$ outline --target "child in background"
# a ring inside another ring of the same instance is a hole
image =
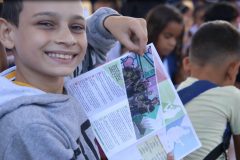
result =
[[[183,159],[204,159],[216,146],[222,142],[223,133],[226,128],[227,121],[230,122],[230,125],[234,141],[237,160],[240,160],[240,114],[239,110],[240,98],[240,92],[234,85],[240,64],[240,34],[230,23],[223,21],[212,21],[201,26],[200,28],[193,37],[190,49],[188,68],[190,71],[190,77],[179,85],[178,90],[182,89],[189,86],[199,80],[207,80],[218,85],[218,87],[208,90],[196,97],[188,103],[185,106],[198,136],[202,144],[202,147],[185,158]],[[223,155],[218,159],[224,159]]]
[[[235,4],[232,2],[218,2],[220,3],[215,3],[208,7],[204,16],[204,21],[207,22],[215,20],[223,20],[227,21],[237,28],[238,30],[239,28],[239,11]],[[232,142],[230,145],[229,154],[230,158],[234,160],[235,159],[231,158],[235,156],[234,152],[234,148]],[[240,71],[236,79],[235,86],[239,88],[240,78]]]
[[[4,47],[12,50],[15,57],[16,71],[15,80],[11,81],[3,77],[0,77],[0,137],[1,141],[0,146],[0,159],[82,159],[99,159],[99,154],[95,143],[90,124],[86,116],[76,100],[72,97],[64,94],[64,77],[71,74],[76,67],[83,59],[85,55],[87,46],[86,27],[86,22],[81,11],[81,1],[26,1],[16,0],[14,1],[6,1],[3,8],[3,18],[0,19],[0,39]],[[119,27],[120,34],[125,36],[121,40],[126,41],[131,38],[126,36],[129,30],[134,33],[128,23]],[[110,21],[115,21],[110,17],[106,18],[103,25],[112,33],[115,33],[116,28],[109,28],[109,23],[113,25]],[[137,46],[145,46],[139,38],[135,45],[131,45],[133,48]],[[140,28],[135,36],[141,35],[145,35],[146,32]],[[123,16],[116,16],[118,20]],[[122,36],[114,34],[119,38]],[[124,24],[127,20],[124,18]]]
[[[148,42],[150,43],[152,42],[155,46],[159,54],[159,55],[163,62],[173,82],[174,83],[175,83],[174,79],[177,72],[179,57],[181,57],[181,46],[184,30],[184,25],[183,18],[180,12],[175,8],[171,6],[165,5],[158,5],[149,11],[146,17],[148,32]]]
[[[189,35],[193,36],[201,25],[201,23],[206,22],[217,20],[222,20],[226,21],[230,23],[238,29],[238,22],[239,12],[237,8],[230,2],[221,2],[217,3],[214,3],[208,6],[207,8],[207,5],[201,4],[196,6],[194,13],[195,17],[195,19],[200,18],[194,23],[195,25],[191,28],[190,32],[191,34]],[[191,41],[189,41],[190,43],[184,47],[184,51],[182,52],[186,53],[186,55],[183,59],[182,63],[185,63],[184,67],[184,71],[186,75],[189,75],[189,67],[187,67],[187,64],[189,60],[188,57],[189,48],[191,44]],[[236,81],[236,86],[238,82],[239,81]]]
[[[119,12],[121,7],[119,6],[121,6],[121,2],[118,0],[96,0],[92,1],[92,11],[94,12],[98,9],[102,7],[108,7],[113,9]]]
[[[202,4],[197,4],[194,9],[193,14],[193,24],[188,32],[188,33],[190,37],[194,35],[202,23],[204,23],[204,16],[206,9],[206,5]]]
[[[236,27],[237,29],[238,27],[238,22],[239,12],[237,7],[233,4],[229,2],[218,2],[220,3],[215,3],[211,5],[211,6],[207,8],[205,13],[204,16],[204,20],[205,22],[217,20],[224,20],[230,23]]]

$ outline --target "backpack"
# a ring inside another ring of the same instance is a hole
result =
[[[213,83],[206,80],[200,80],[195,82],[191,85],[178,91],[178,94],[183,104],[184,105],[190,101],[195,97],[196,97],[202,93],[210,89],[217,87],[217,85]],[[227,159],[226,149],[227,150],[228,148],[230,143],[230,139],[232,134],[230,127],[230,123],[228,122],[227,121],[227,125],[223,135],[223,141],[210,152],[209,153],[204,159],[205,160],[212,160],[217,159],[223,152],[225,156],[225,159]]]

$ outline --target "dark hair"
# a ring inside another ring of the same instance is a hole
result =
[[[95,4],[100,2],[101,3],[106,3],[110,4],[110,7],[115,10],[118,11],[120,10],[120,5],[118,1],[119,0],[96,0],[92,1],[92,6],[93,8]],[[93,9],[95,9],[94,7]]]
[[[155,46],[159,35],[164,29],[167,25],[170,22],[174,21],[178,23],[183,24],[183,19],[181,14],[177,8],[167,5],[158,5],[149,11],[146,17],[148,34],[148,42],[153,42]]]
[[[174,5],[178,10],[179,8],[179,11],[183,14],[187,13],[190,9],[189,7],[182,2],[178,2]]]
[[[197,15],[198,13],[203,11],[204,13],[203,17],[201,18],[203,22],[204,20],[205,13],[206,11],[206,7],[208,7],[204,4],[198,4],[200,5],[196,5],[193,12],[193,18],[196,19],[197,17]]]
[[[9,22],[17,26],[18,26],[19,22],[19,16],[23,8],[23,0],[4,0],[3,6],[2,9],[2,17],[8,21]]]
[[[209,21],[218,20],[224,20],[230,22],[231,22],[236,19],[239,15],[238,9],[233,5],[231,3],[225,2],[218,2],[220,3],[215,3],[213,4],[208,8],[207,9],[204,16],[204,20],[205,22]]]
[[[192,42],[190,49],[190,59],[193,63],[197,63],[198,65],[202,66],[206,64],[219,65],[229,58],[231,56],[235,56],[235,58],[240,57],[240,34],[236,28],[234,27],[229,23],[225,21],[217,20],[218,21],[213,21],[203,24],[193,37]]]

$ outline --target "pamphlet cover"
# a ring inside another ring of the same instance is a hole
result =
[[[183,105],[179,98],[175,89],[163,66],[162,62],[153,44],[146,45],[146,53],[142,56],[130,52],[114,60],[96,68],[69,81],[66,85],[69,94],[73,95],[79,100],[81,107],[83,107],[91,123],[95,135],[104,152],[110,160],[165,160],[168,152],[172,152],[176,160],[181,159],[193,151],[199,148],[201,144],[192,126],[191,122]]]

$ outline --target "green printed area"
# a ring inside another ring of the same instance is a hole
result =
[[[150,70],[146,72],[145,70],[144,75],[145,78],[151,77],[155,75],[155,70],[153,69]]]
[[[140,55],[138,60],[139,60],[141,61],[137,63],[142,64],[141,66],[143,71],[145,72],[143,73],[149,74],[147,75],[153,76],[155,73],[153,64],[148,60],[147,61],[146,57],[141,57]],[[143,75],[146,77],[150,77],[146,75],[147,76]]]
[[[144,116],[149,117],[153,119],[157,119],[155,118],[157,117],[160,106],[155,106],[154,110],[153,111],[149,113],[145,113]]]
[[[167,103],[163,102],[162,105],[164,116],[165,124],[167,125],[181,118],[185,115],[180,105],[172,104]]]
[[[137,116],[133,116],[132,120],[133,118],[133,122],[137,123],[135,124],[140,124],[143,118],[143,115],[135,115]]]
[[[182,109],[181,105],[174,104],[174,103],[176,96],[174,91],[169,81],[167,80],[163,81],[157,86],[159,86],[160,98],[161,103],[163,111],[165,122],[166,126],[167,125],[179,119],[180,118],[182,118],[185,114]]]
[[[143,118],[144,117],[148,117],[154,119],[156,119],[160,106],[156,106],[154,110],[152,112],[148,113],[141,114],[133,116],[133,121],[138,124],[141,123],[141,122]]]
[[[119,61],[113,61],[113,62],[105,66],[104,67],[105,70],[110,76],[114,81],[122,87],[124,87],[125,86],[123,77],[122,72],[122,67]]]
[[[158,85],[159,89],[161,102],[173,103],[176,97],[174,92],[169,82],[167,81],[169,80],[164,80],[166,81],[163,81]]]

